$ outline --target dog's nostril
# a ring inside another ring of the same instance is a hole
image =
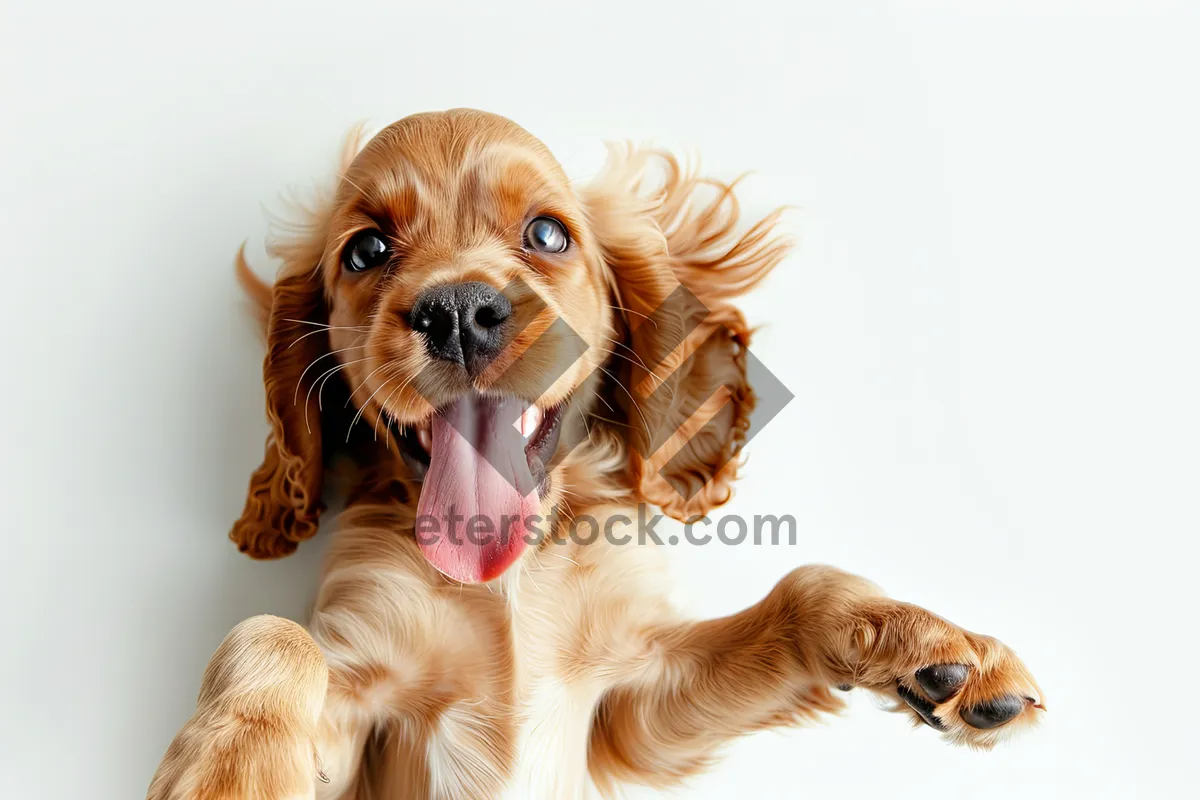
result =
[[[451,360],[458,360],[458,356],[449,350],[457,349],[457,315],[454,306],[441,294],[434,292],[423,294],[418,300],[409,314],[408,321],[413,330],[425,336],[429,347],[437,354],[443,355]]]
[[[491,304],[480,307],[475,314],[475,322],[482,327],[487,328],[491,328],[504,322],[508,315],[503,313],[501,309]]]

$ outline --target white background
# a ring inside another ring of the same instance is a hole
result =
[[[341,135],[358,119],[378,126],[415,111],[466,105],[505,113],[548,143],[574,177],[588,178],[603,159],[602,140],[630,138],[701,150],[717,175],[756,169],[743,194],[751,212],[788,202],[802,247],[746,306],[764,329],[753,348],[797,396],[751,448],[747,476],[729,512],[794,514],[801,536],[796,547],[677,548],[672,554],[697,614],[720,615],[754,602],[791,566],[820,560],[870,576],[892,593],[1011,643],[1039,677],[1050,710],[1041,729],[990,754],[954,749],[856,694],[846,717],[815,728],[749,737],[679,797],[1175,797],[1183,793],[1196,742],[1191,670],[1197,656],[1194,563],[1198,522],[1200,219],[1200,15],[1182,3],[695,3],[659,12],[647,1],[598,5],[494,3],[485,11],[399,0],[370,4],[195,2],[195,15],[167,15],[157,3],[107,2],[5,7],[0,25],[0,205],[3,349],[0,593],[0,794],[13,798],[139,798],[170,739],[191,711],[205,661],[232,624],[261,611],[304,619],[326,537],[278,563],[251,563],[225,539],[265,436],[259,368],[261,350],[232,279],[232,255],[243,238],[261,270],[265,217],[283,191],[328,176]]]

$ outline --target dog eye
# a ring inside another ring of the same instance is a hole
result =
[[[343,263],[346,269],[353,272],[361,272],[378,267],[387,262],[390,256],[390,249],[387,244],[382,233],[376,230],[367,230],[359,233],[354,236],[343,251]]]
[[[526,228],[524,238],[527,247],[538,252],[549,253],[561,253],[566,250],[569,242],[568,234],[564,226],[558,221],[548,217],[538,217],[531,221]]]

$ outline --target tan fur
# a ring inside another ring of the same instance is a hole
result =
[[[300,625],[277,617],[263,616],[248,619],[234,628],[216,651],[204,675],[196,713],[174,740],[151,784],[147,797],[151,800],[228,800],[253,797],[294,798],[312,797],[318,774],[315,734],[324,704],[328,672],[320,651]]]
[[[554,468],[554,490],[542,505],[567,520],[586,514],[618,537],[630,531],[638,502],[655,503],[679,520],[707,512],[729,498],[754,396],[744,377],[749,330],[732,300],[761,280],[787,251],[771,215],[739,235],[735,186],[698,177],[664,153],[615,147],[604,174],[576,194],[544,146],[507,120],[471,110],[412,116],[386,129],[360,149],[357,132],[347,146],[336,186],[272,252],[284,262],[273,288],[255,281],[239,254],[239,276],[265,319],[268,350],[263,370],[272,435],[231,538],[252,557],[283,556],[315,532],[328,450],[349,440],[351,490],[335,532],[307,631],[259,617],[237,627],[212,660],[196,715],[170,746],[149,797],[575,798],[630,782],[667,787],[707,767],[733,736],[811,719],[842,706],[830,687],[855,685],[886,696],[919,721],[898,698],[897,687],[920,694],[914,672],[931,664],[966,664],[970,675],[958,693],[933,709],[949,741],[984,748],[1041,717],[1044,697],[1012,650],[913,606],[888,599],[867,581],[825,566],[790,572],[757,605],[722,620],[690,621],[671,608],[661,552],[647,545],[548,538],[490,585],[458,585],[424,560],[412,535],[419,484],[403,465],[386,423],[418,424],[454,386],[412,386],[428,362],[398,313],[433,280],[486,280],[500,288],[519,278],[531,292],[515,304],[539,334],[542,319],[562,318],[585,341],[582,354],[530,335],[514,343],[503,368],[481,376],[487,388],[514,390],[546,370],[572,366],[537,402],[568,402],[583,444]],[[357,229],[384,219],[404,252],[404,267],[389,277],[346,278],[337,267],[340,248]],[[558,261],[518,258],[504,242],[521,219],[550,209],[567,224],[578,247]],[[960,709],[1008,693],[1028,700],[1016,720],[982,731],[962,722]],[[682,281],[694,297],[665,303]]]

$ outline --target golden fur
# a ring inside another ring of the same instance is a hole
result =
[[[768,274],[786,253],[772,214],[739,235],[735,186],[700,177],[663,152],[615,147],[600,178],[575,191],[543,144],[501,116],[461,110],[405,118],[363,144],[357,132],[346,146],[336,186],[271,253],[284,263],[273,286],[259,283],[239,254],[238,271],[266,326],[265,386],[271,434],[231,537],[244,552],[261,559],[285,555],[316,532],[327,460],[346,441],[353,485],[337,525],[308,629],[258,617],[239,626],[212,658],[196,716],[167,751],[149,797],[576,798],[628,782],[668,787],[706,767],[732,736],[812,718],[841,706],[831,687],[862,687],[891,698],[919,722],[901,694],[919,695],[950,741],[985,748],[1044,713],[1043,695],[1012,650],[918,608],[886,598],[867,581],[827,567],[805,567],[788,574],[759,604],[726,619],[693,622],[671,609],[658,549],[548,537],[490,585],[454,583],[426,562],[412,535],[419,484],[403,463],[389,424],[418,425],[460,383],[450,374],[424,386],[429,363],[399,314],[423,287],[442,279],[487,281],[499,289],[517,280],[531,292],[513,303],[529,324],[498,368],[479,378],[490,389],[561,373],[537,403],[569,402],[579,446],[558,464],[542,510],[616,523],[614,534],[626,529],[638,503],[655,504],[680,521],[707,512],[729,498],[755,397],[744,373],[749,327],[732,302]],[[356,230],[385,218],[403,254],[404,268],[391,277],[346,280],[337,266],[340,248]],[[550,208],[579,246],[554,260],[521,256],[504,244],[516,225]],[[1013,720],[993,728],[971,727],[959,712],[1005,695],[1025,703]],[[939,664],[962,665],[966,678],[953,695],[933,704],[916,671]],[[559,317],[584,341],[579,352],[540,332]],[[695,297],[656,315],[681,282]]]
[[[319,770],[313,739],[322,712],[328,674],[321,652],[299,624],[274,617],[261,616],[242,621],[222,642],[204,674],[196,713],[172,743],[147,795],[155,800],[191,798],[214,800],[254,797],[291,798],[312,797]]]

